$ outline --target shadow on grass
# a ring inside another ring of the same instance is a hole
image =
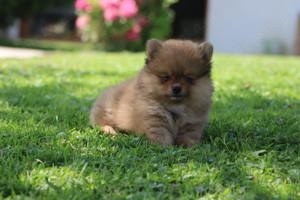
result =
[[[77,42],[71,42],[55,40],[49,40],[29,39],[23,39],[14,41],[12,40],[8,40],[0,39],[0,45],[4,46],[22,48],[30,48],[43,50],[52,51],[82,51],[83,49],[90,50],[88,49],[102,50],[101,47],[89,45],[83,43]]]
[[[288,154],[299,155],[299,135],[296,117],[299,112],[298,100],[286,97],[266,98],[256,93],[247,91],[244,97],[229,95],[221,99],[216,99],[211,116],[211,121],[206,131],[206,136],[201,144],[190,149],[174,148],[163,149],[153,145],[149,145],[145,139],[132,136],[119,136],[114,139],[107,136],[97,134],[96,131],[88,129],[88,111],[94,99],[86,98],[78,98],[69,94],[69,90],[65,88],[51,85],[47,85],[39,87],[6,87],[1,90],[0,100],[7,104],[7,109],[0,110],[0,118],[9,125],[0,129],[1,141],[1,169],[3,176],[0,180],[0,190],[4,198],[13,194],[28,195],[42,195],[82,197],[83,192],[87,198],[94,197],[109,197],[104,195],[119,192],[126,190],[133,192],[151,191],[156,197],[162,193],[166,193],[178,198],[184,192],[185,184],[191,184],[185,190],[194,197],[208,194],[221,193],[226,188],[231,188],[235,195],[251,194],[253,198],[268,199],[273,198],[276,192],[268,186],[263,184],[247,170],[247,165],[256,165],[254,169],[261,170],[268,168],[284,168],[288,165],[299,166],[299,161],[293,162],[287,158],[279,156],[280,152],[288,152]],[[84,176],[94,173],[96,177],[102,177],[107,182],[104,186],[99,179],[95,184],[99,186],[93,189],[86,188],[84,182],[76,185],[74,179],[74,184],[67,187],[53,183],[47,179],[48,175],[41,181],[49,187],[45,191],[39,190],[32,182],[19,179],[28,171],[45,169],[53,167],[67,167]],[[266,159],[271,151],[277,160],[271,161],[265,166],[259,166],[260,160]],[[187,166],[186,174],[195,173],[185,180],[185,174],[177,174],[176,170],[183,170]],[[134,181],[126,186],[126,174]],[[213,176],[206,176],[205,173],[210,174],[210,169],[215,171]],[[120,180],[111,179],[117,172]],[[291,175],[285,174],[285,178],[292,179]],[[87,163],[87,168],[83,173],[82,168]],[[139,182],[133,182],[138,178],[144,178]],[[103,177],[106,172],[107,177]]]

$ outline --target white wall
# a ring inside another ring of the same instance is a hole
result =
[[[265,48],[265,44],[267,40],[275,41],[274,45],[283,46],[285,50],[285,53],[292,53],[293,51],[296,31],[298,15],[300,15],[300,0],[208,0],[207,39],[213,43],[216,51],[218,52],[231,53],[263,53]],[[277,46],[273,46],[275,52]]]

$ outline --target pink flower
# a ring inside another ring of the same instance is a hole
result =
[[[107,21],[114,21],[120,18],[130,18],[134,16],[138,13],[138,8],[136,3],[135,0],[100,0],[100,7],[103,9],[104,13],[104,19]]]
[[[142,28],[140,25],[141,24],[136,23],[132,28],[133,31],[139,33],[141,32]]]
[[[106,9],[104,12],[104,18],[105,20],[110,22],[113,21],[114,21],[119,18],[118,14],[118,10],[112,7],[113,8]]]
[[[119,12],[120,17],[128,18],[132,17],[136,15],[138,11],[137,5],[135,1],[136,0],[123,0],[121,4],[120,3]]]
[[[142,27],[144,27],[150,24],[150,20],[146,17],[144,16],[140,16],[136,19],[137,23],[138,24]]]
[[[126,39],[130,41],[135,41],[139,39],[140,39],[141,27],[139,24],[135,24],[131,29],[127,31],[126,35]]]
[[[83,30],[81,29],[85,29],[90,22],[90,17],[86,15],[81,16],[77,17],[76,22],[76,26],[77,28]]]
[[[119,18],[119,10],[118,12],[120,1],[122,0],[100,0],[100,7],[103,9],[104,13],[104,18],[106,21],[110,21],[110,22],[115,20]]]
[[[126,34],[126,39],[130,41],[135,41],[139,39],[140,37],[139,33],[134,32],[133,30],[129,30]]]
[[[105,10],[111,7],[118,7],[119,3],[120,5],[121,0],[100,0],[100,7],[104,9]]]
[[[92,10],[92,6],[85,0],[76,0],[75,4],[75,8],[78,10],[82,11],[89,12]]]

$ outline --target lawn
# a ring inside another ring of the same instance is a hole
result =
[[[88,122],[89,109],[96,96],[105,88],[135,75],[144,63],[144,53],[58,52],[45,57],[23,60],[0,60],[0,198],[21,199],[197,199],[300,199],[300,57],[215,55],[214,60],[213,77],[215,86],[214,103],[206,133],[202,143],[189,149],[175,147],[163,148],[149,144],[145,138],[129,135],[122,135],[112,138],[90,128]]]
[[[102,48],[98,45],[86,44],[80,42],[70,41],[65,41],[53,40],[37,39],[31,38],[33,39],[28,39],[10,40],[6,40],[0,39],[0,45],[3,46],[13,47],[24,48],[29,48],[45,50],[52,50],[59,51],[57,50],[64,51],[79,51],[83,49],[100,49]]]

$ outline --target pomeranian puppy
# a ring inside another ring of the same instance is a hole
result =
[[[117,134],[117,131],[123,131],[140,135],[144,134],[151,142],[162,146],[175,145],[189,147],[199,142],[203,134],[203,130],[207,122],[209,112],[212,102],[213,84],[210,76],[211,72],[211,61],[213,50],[211,43],[205,42],[200,44],[185,40],[168,40],[164,42],[154,39],[147,41],[147,56],[145,65],[136,77],[121,84],[107,89],[96,101],[91,110],[90,117],[90,122],[94,127],[99,125],[105,133]]]

